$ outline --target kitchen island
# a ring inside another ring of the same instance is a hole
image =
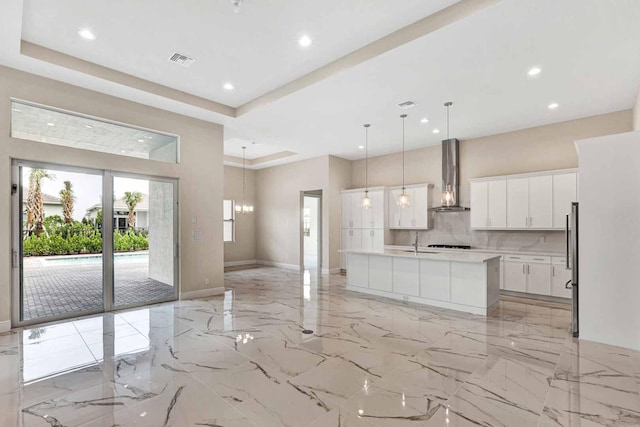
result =
[[[498,306],[500,291],[500,256],[487,254],[427,251],[416,253],[412,251],[394,250],[385,250],[381,252],[374,252],[358,250],[346,250],[347,289],[353,291],[477,314],[487,315]]]

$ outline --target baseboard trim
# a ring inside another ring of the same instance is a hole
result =
[[[331,269],[323,268],[322,270],[322,274],[336,274],[341,272],[341,269],[339,268],[335,268]]]
[[[258,263],[255,259],[253,260],[248,260],[234,261],[224,262],[224,267],[231,267],[238,266],[251,265],[258,264]]]
[[[285,269],[292,270],[300,271],[300,265],[281,263],[270,261],[261,260],[257,260],[256,263],[260,265],[262,265],[281,268]]]
[[[179,300],[186,300],[204,298],[217,295],[220,295],[224,293],[225,289],[224,287],[218,287],[216,288],[212,288],[200,290],[184,292],[180,293]]]
[[[11,322],[10,320],[6,320],[4,321],[0,321],[0,333],[2,333],[10,331],[11,327]]]

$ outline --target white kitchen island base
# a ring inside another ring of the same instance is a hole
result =
[[[359,251],[347,251],[347,289],[379,296],[477,314],[486,316],[497,307],[499,300],[500,266],[499,257],[481,254],[438,253],[416,254],[399,251],[387,251],[378,253]]]

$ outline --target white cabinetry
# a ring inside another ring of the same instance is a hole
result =
[[[571,279],[571,270],[566,270],[566,259],[563,257],[552,257],[551,288],[551,296],[566,298],[572,298],[572,292],[571,288],[567,289],[566,286],[567,282]]]
[[[385,229],[385,214],[386,210],[385,189],[381,187],[369,189],[369,197],[371,200],[371,206],[368,210],[361,207],[361,200],[364,194],[364,189],[346,190],[341,193],[342,225],[341,250],[363,250],[375,252],[382,252],[384,249]],[[346,270],[346,255],[342,253],[341,260],[341,268]]]
[[[384,249],[384,229],[360,229],[362,242],[361,249],[366,251],[375,252],[382,252]]]
[[[499,229],[504,229],[506,226],[507,215],[506,214],[506,180],[496,180],[494,181],[480,181],[471,183],[471,204],[473,208],[470,213],[471,223],[471,228],[481,228],[488,229],[492,228]]]
[[[577,173],[566,173],[566,174],[553,175],[553,228],[564,228],[566,215],[571,213],[571,203],[577,201]]]
[[[396,199],[402,192],[402,187],[394,187],[389,189],[388,205],[389,229],[410,229],[425,230],[430,228],[430,215],[428,211],[430,198],[430,188],[429,184],[418,184],[416,185],[407,185],[405,191],[410,198],[410,206],[406,208],[397,207]]]
[[[367,209],[361,209],[362,214],[361,227],[364,228],[381,229],[385,226],[384,222],[385,204],[385,192],[382,188],[378,190],[369,190],[369,197],[371,201],[371,208]],[[360,203],[360,198],[357,202]]]
[[[544,295],[551,295],[551,259],[547,256],[526,256],[504,255],[504,289],[510,291],[523,292]]]
[[[470,224],[472,229],[516,229],[520,230],[537,229],[547,230],[564,228],[565,214],[570,210],[571,202],[577,200],[577,173],[573,170],[562,170],[549,172],[473,179],[470,186],[471,206]]]

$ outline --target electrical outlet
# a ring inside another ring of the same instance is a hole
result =
[[[210,283],[210,282],[209,278],[205,278],[205,285],[209,285]]]

